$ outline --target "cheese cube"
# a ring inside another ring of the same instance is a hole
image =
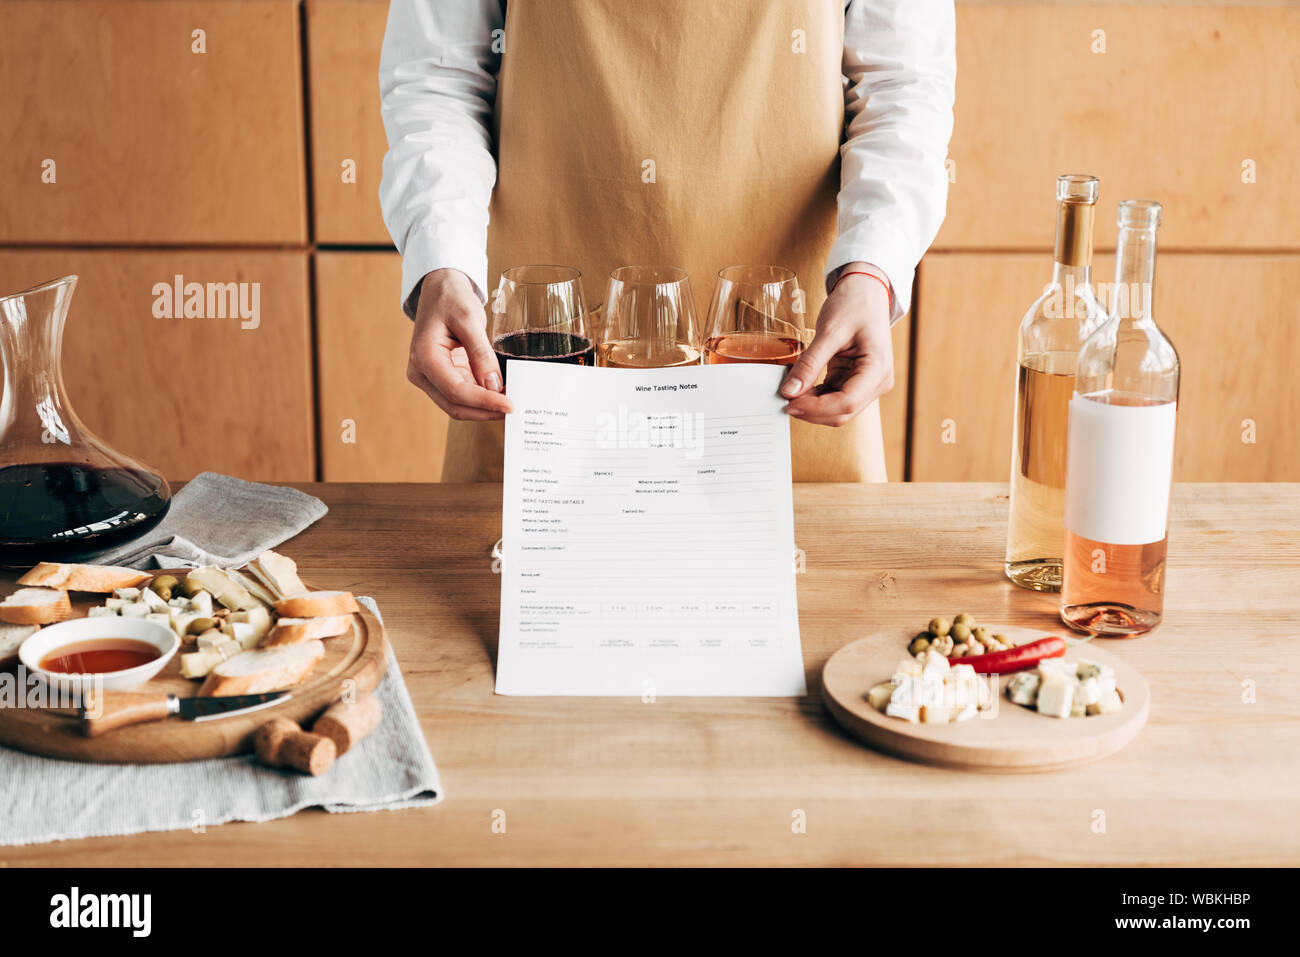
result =
[[[1009,699],[1014,703],[1029,707],[1034,707],[1038,697],[1040,685],[1042,680],[1039,674],[1035,672],[1019,672],[1011,677],[1008,682],[1006,692]]]
[[[212,596],[206,591],[199,590],[189,600],[188,610],[196,612],[202,617],[211,617],[213,610]]]
[[[91,607],[88,612],[88,617],[111,617],[118,616],[118,609],[106,606]]]
[[[1049,674],[1042,676],[1036,700],[1037,711],[1042,714],[1063,719],[1069,717],[1072,709],[1075,681],[1055,675]]]
[[[171,623],[170,614],[154,612],[146,615],[146,620],[169,627]]]
[[[883,712],[890,701],[894,688],[890,682],[885,682],[872,687],[867,694],[867,699],[870,706],[875,709]]]
[[[117,610],[134,603],[131,600],[115,597],[105,599],[104,606]]]
[[[1076,674],[1080,681],[1097,676],[1101,673],[1101,666],[1091,660],[1080,658],[1077,663],[1077,669]]]
[[[262,606],[233,613],[230,617],[235,622],[246,622],[252,626],[257,641],[260,642],[270,630],[273,623],[271,615],[268,609]]]
[[[1102,696],[1098,701],[1087,708],[1087,713],[1090,715],[1111,714],[1122,710],[1123,704],[1117,692],[1111,691],[1110,693]]]
[[[933,649],[928,649],[924,655],[922,675],[946,675],[951,668],[947,658]]]
[[[163,599],[156,592],[149,588],[146,588],[141,591],[141,598],[148,606],[156,611],[161,611],[168,608],[168,603]]]
[[[921,723],[948,723],[950,714],[950,709],[941,705],[926,705],[919,708],[919,714]]]
[[[912,708],[918,708],[921,703],[921,679],[917,677],[904,677],[900,680],[899,676],[895,675],[891,682],[893,689],[890,700],[891,704]]]
[[[114,589],[114,596],[119,599],[135,602],[141,598],[141,593],[139,588],[133,587],[126,587]]]
[[[142,602],[134,602],[120,608],[119,613],[122,617],[131,618],[145,618],[149,613],[149,606]]]
[[[954,714],[952,720],[955,722],[961,722],[975,717],[978,711],[977,705],[971,704],[961,709]]]
[[[1073,660],[1068,661],[1063,658],[1048,658],[1039,662],[1038,671],[1042,676],[1055,675],[1072,679],[1077,677],[1078,662]]]
[[[260,640],[251,623],[227,619],[221,626],[222,633],[236,641],[246,650],[255,647]]]
[[[1076,705],[1081,705],[1085,708],[1097,702],[1101,696],[1101,689],[1097,677],[1088,677],[1079,682],[1074,694],[1074,701]]]
[[[919,710],[916,706],[897,703],[891,700],[884,712],[889,716],[901,718],[913,722],[917,722],[919,715]]]

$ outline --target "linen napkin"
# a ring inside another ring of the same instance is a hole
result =
[[[243,565],[264,550],[273,547],[298,534],[325,515],[329,508],[318,499],[295,489],[252,482],[205,471],[186,484],[172,499],[168,513],[156,527],[135,540],[101,552],[82,561],[98,564],[115,564],[143,569],[195,565]]]
[[[263,767],[251,756],[159,765],[104,765],[49,759],[0,747],[0,845],[17,845],[154,831],[188,829],[195,832],[230,821],[263,822],[292,815],[303,808],[318,807],[332,813],[386,810],[434,805],[443,798],[437,769],[425,742],[397,662],[390,654],[388,671],[375,691],[383,705],[383,720],[376,730],[341,757],[325,775],[314,777]],[[379,611],[371,598],[357,599],[379,617]]]

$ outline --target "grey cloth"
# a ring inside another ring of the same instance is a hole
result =
[[[231,821],[261,822],[287,817],[306,807],[319,807],[333,813],[397,809],[433,805],[443,798],[436,766],[425,742],[396,660],[390,656],[388,671],[375,692],[382,702],[384,714],[380,727],[344,756],[325,774],[316,778],[261,766],[250,756],[160,765],[101,765],[49,759],[0,747],[0,845],[18,845],[101,836],[125,835],[151,831],[207,828]],[[378,616],[373,600],[363,597],[358,599]]]
[[[271,548],[300,533],[326,514],[329,508],[317,498],[291,488],[256,483],[205,471],[186,484],[173,498],[168,513],[156,527],[135,540],[97,554],[84,561],[142,568],[160,568],[184,565],[243,565],[267,548]]]

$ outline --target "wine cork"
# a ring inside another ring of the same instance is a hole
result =
[[[333,740],[327,737],[303,731],[298,724],[285,718],[275,718],[259,727],[254,736],[254,750],[259,760],[271,767],[287,767],[315,776],[325,773],[332,765],[336,757],[336,748]]]
[[[339,702],[327,709],[312,726],[312,733],[328,737],[333,741],[338,755],[342,755],[372,732],[382,720],[382,706],[377,696],[368,695],[352,703]]]

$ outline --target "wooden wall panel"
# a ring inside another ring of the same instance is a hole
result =
[[[382,219],[377,195],[387,141],[380,117],[378,74],[380,53],[388,9],[387,0],[307,0],[308,70],[311,114],[312,176],[316,240],[325,243],[392,243]],[[344,180],[344,164],[351,162],[354,176],[351,182]]]
[[[1300,408],[1300,380],[1293,372],[1300,346],[1300,255],[1220,255],[1185,253],[1163,255],[1157,265],[1155,317],[1179,351],[1183,372],[1175,477],[1178,481],[1300,481],[1300,431],[1294,427]],[[1014,390],[1016,335],[1019,319],[1051,275],[1049,254],[929,254],[920,271],[921,317],[917,326],[912,476],[917,481],[1006,481],[1009,466]],[[1098,259],[1098,276],[1113,275],[1113,255]],[[956,425],[954,444],[942,441],[945,419]]]
[[[893,389],[880,399],[880,407],[885,448],[886,468],[889,481],[904,481],[906,469],[907,424],[908,410],[907,406],[910,372],[910,348],[913,316],[909,313],[898,321],[893,328],[893,342],[895,373],[895,383]]]
[[[315,265],[320,397],[322,477],[328,481],[438,481],[441,473],[448,417],[405,378],[411,323],[400,310],[400,257],[394,252],[318,252]]]
[[[1155,197],[1167,205],[1162,241],[1168,249],[1296,249],[1300,194],[1296,189],[1296,117],[1300,115],[1300,11],[1296,4],[1191,6],[967,3],[958,5],[958,74],[955,130],[949,153],[955,168],[946,221],[935,246],[940,249],[1010,249],[1051,248],[1054,178],[1065,171],[1099,175],[1105,213],[1099,217],[1097,244],[1114,247],[1114,201],[1132,197]],[[1243,161],[1254,161],[1256,183],[1242,183]],[[1094,31],[1104,31],[1105,53],[1091,52],[1102,37]]]
[[[86,425],[116,446],[164,473],[170,479],[185,480],[206,469],[255,480],[306,481],[314,478],[313,421],[307,266],[306,252],[36,250],[0,250],[0,291],[14,292],[72,272],[80,277],[70,308],[64,338],[64,380],[74,408]],[[228,318],[171,318],[155,316],[155,283],[172,284],[177,273],[187,282],[243,283],[252,306],[253,283],[259,283],[257,321]]]
[[[232,0],[228,2],[125,0],[5,0],[0,16],[0,123],[6,134],[0,165],[6,195],[0,206],[0,243],[301,244],[307,240],[301,63],[297,4],[291,0]],[[203,30],[206,53],[193,52],[195,30]],[[54,183],[42,182],[45,161],[53,160]]]

